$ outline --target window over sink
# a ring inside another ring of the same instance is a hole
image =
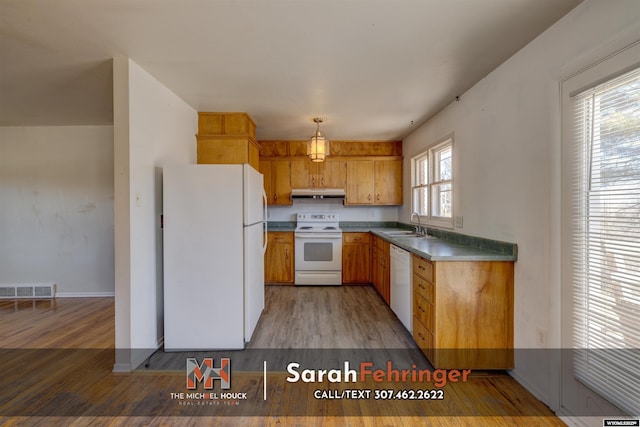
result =
[[[452,184],[453,176],[452,162],[453,158],[453,137],[449,136],[435,144],[424,152],[412,158],[412,212],[419,214],[422,223],[441,227],[453,228],[453,188]]]

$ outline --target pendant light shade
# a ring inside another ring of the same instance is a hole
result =
[[[329,141],[327,141],[320,131],[319,128],[320,123],[324,120],[321,118],[314,118],[314,121],[317,125],[316,131],[314,135],[310,138],[307,144],[307,154],[312,162],[320,162],[324,161],[327,154],[329,150],[328,147]]]

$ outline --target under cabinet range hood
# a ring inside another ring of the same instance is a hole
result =
[[[341,188],[298,188],[296,189],[292,189],[291,194],[291,199],[331,199],[344,200],[345,196],[345,190]]]

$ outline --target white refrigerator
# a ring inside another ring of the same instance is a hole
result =
[[[263,176],[249,165],[185,165],[168,165],[163,171],[164,319],[164,347],[166,351],[242,349],[251,337],[264,307],[264,255],[266,248],[266,198],[263,185]]]

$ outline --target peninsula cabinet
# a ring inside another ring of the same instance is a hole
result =
[[[291,205],[291,162],[288,160],[260,160],[259,165],[259,170],[264,176],[264,182],[265,192],[267,196],[267,205]]]
[[[362,284],[371,282],[370,265],[371,257],[370,234],[367,232],[345,232],[343,235],[342,260],[342,280],[343,284]]]
[[[513,281],[514,267],[513,262],[497,261],[439,261],[435,262],[413,255],[413,335],[416,342],[436,369],[510,369],[514,367],[513,354]]]
[[[350,159],[346,161],[347,181],[345,204],[352,205],[402,205],[402,159],[390,159],[378,160],[364,159],[352,160]]]
[[[265,254],[265,284],[293,284],[294,280],[294,237],[293,232],[269,232],[267,239],[267,250]]]

